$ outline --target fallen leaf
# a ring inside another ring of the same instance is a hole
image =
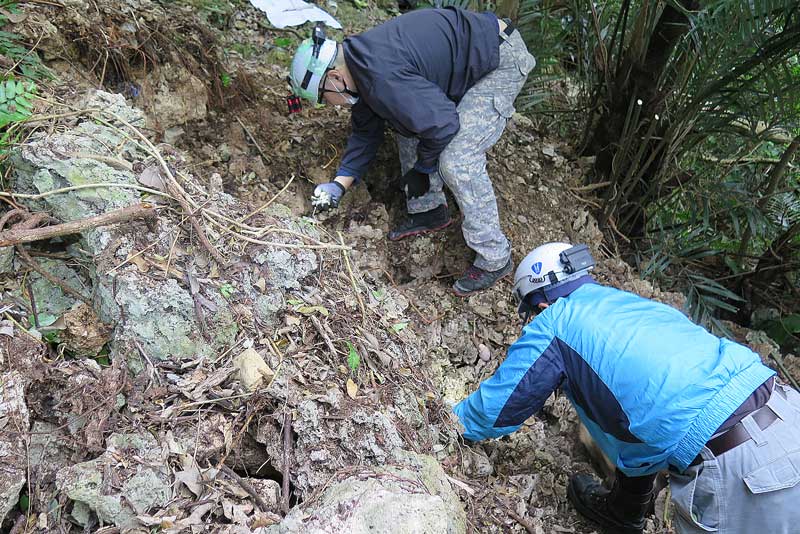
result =
[[[369,332],[363,332],[363,334],[365,338],[374,349],[376,350],[380,349],[380,344],[376,337],[372,334]]]
[[[199,497],[203,491],[203,487],[201,483],[201,474],[195,463],[187,469],[175,473],[175,484],[182,484],[188,488],[195,496]]]
[[[274,374],[261,355],[254,348],[248,348],[237,356],[233,361],[234,365],[238,372],[238,377],[244,387],[249,391],[253,391],[259,387],[265,377],[271,378]]]
[[[151,265],[146,261],[142,255],[132,251],[129,255],[127,259],[137,267],[140,272],[144,273],[148,271]]]
[[[15,24],[22,22],[27,19],[27,13],[13,13],[3,8],[0,8],[0,12],[10,23]]]
[[[297,311],[302,314],[307,315],[312,315],[317,312],[325,317],[329,316],[329,311],[324,306],[319,305],[315,306],[303,306],[298,308]]]
[[[164,192],[167,191],[166,183],[161,175],[160,168],[156,164],[145,169],[137,178],[140,183],[144,186]]]
[[[266,291],[266,280],[262,277],[257,280],[258,281],[254,284],[262,293]]]
[[[350,378],[349,377],[346,383],[347,394],[353,399],[355,399],[358,391],[358,387],[356,383]]]
[[[395,333],[399,333],[407,327],[409,323],[407,322],[402,322],[392,325],[392,329]]]

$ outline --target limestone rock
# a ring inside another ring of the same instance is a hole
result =
[[[257,263],[266,265],[269,271],[268,280],[272,286],[287,289],[300,289],[300,281],[317,269],[317,258],[310,250],[301,250],[294,255],[285,250],[279,249],[260,254],[254,259]]]
[[[405,467],[389,467],[369,469],[353,474],[328,488],[310,509],[302,506],[294,508],[280,524],[268,527],[267,534],[320,534],[332,532],[346,532],[350,534],[415,534],[419,533],[460,534],[466,532],[466,516],[458,498],[438,463],[429,456],[408,454]]]
[[[204,119],[207,113],[208,97],[205,84],[185,68],[175,64],[169,63],[153,71],[142,84],[142,101],[148,116],[155,122],[154,126],[159,129],[167,129],[184,124],[190,121]]]
[[[165,458],[160,445],[149,433],[136,434],[112,434],[107,441],[107,451],[98,458],[60,470],[56,477],[56,486],[71,499],[93,510],[100,520],[117,526],[124,531],[137,525],[136,515],[144,514],[151,508],[165,505],[171,496],[171,487]]]
[[[15,371],[0,374],[0,525],[6,515],[17,503],[20,491],[26,482],[26,467],[24,461],[19,460],[24,457],[26,450],[24,436],[29,426],[29,414],[24,399],[24,383],[22,375]]]
[[[115,278],[116,289],[115,294],[103,293],[105,305],[101,310],[100,317],[108,321],[123,320],[116,337],[116,342],[125,337],[136,337],[150,358],[161,360],[171,357],[190,356],[208,348],[199,341],[198,328],[191,295],[173,279],[158,281],[141,277],[133,273],[125,273]]]

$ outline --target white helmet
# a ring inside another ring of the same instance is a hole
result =
[[[328,69],[332,67],[336,59],[338,51],[338,43],[334,40],[326,38],[322,25],[316,25],[313,31],[312,37],[303,41],[299,46],[292,61],[289,78],[294,94],[308,100],[315,105],[320,103],[320,89],[324,76]]]
[[[587,246],[582,244],[573,246],[567,243],[555,242],[542,245],[533,250],[525,257],[516,270],[513,294],[519,308],[520,313],[527,311],[536,304],[529,299],[537,292],[541,294],[540,302],[549,302],[545,291],[586,275],[594,266],[594,261]]]

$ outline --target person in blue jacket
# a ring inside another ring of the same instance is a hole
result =
[[[467,245],[476,253],[474,263],[455,283],[452,290],[461,297],[487,288],[513,272],[510,243],[501,229],[494,190],[486,168],[486,152],[498,141],[514,111],[513,104],[535,62],[510,20],[501,20],[491,13],[477,13],[455,8],[417,10],[394,18],[363,33],[345,38],[341,44],[326,38],[321,29],[299,46],[292,63],[290,77],[294,93],[311,102],[351,107],[353,128],[334,179],[316,187],[310,203],[318,210],[336,208],[347,189],[360,180],[381,147],[387,124],[395,132],[409,217],[387,234],[391,241],[444,229],[452,223],[442,186],[449,187],[463,214],[462,231]]]
[[[541,409],[547,398],[558,388],[566,395],[597,445],[616,467],[616,477],[610,490],[590,475],[576,474],[568,481],[567,496],[581,514],[615,534],[641,533],[653,496],[653,483],[658,472],[667,469],[675,511],[674,525],[679,533],[787,534],[800,532],[800,393],[778,381],[773,371],[761,363],[759,356],[743,345],[716,337],[671,307],[596,283],[590,273],[594,263],[585,244],[550,243],[534,249],[516,269],[514,295],[525,321],[535,314],[492,377],[453,409],[463,425],[463,438],[474,441],[503,436],[519,429],[523,422]]]

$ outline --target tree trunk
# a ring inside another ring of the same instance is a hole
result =
[[[654,116],[662,112],[665,95],[671,91],[668,85],[659,90],[659,82],[663,77],[674,47],[690,28],[687,17],[667,3],[659,17],[649,41],[639,33],[632,31],[634,41],[624,50],[610,84],[605,87],[598,108],[604,111],[598,116],[594,117],[593,128],[582,151],[584,155],[596,155],[594,180],[598,182],[611,179],[615,183],[629,174],[630,166],[638,163],[629,161],[629,155],[640,153],[637,162],[645,162],[651,159],[656,142],[646,141],[650,145],[642,152],[635,142],[650,132],[646,137],[653,139],[659,138],[666,128],[666,124],[660,126],[651,124]],[[625,203],[616,206],[624,213],[605,214],[628,221],[624,228],[618,228],[625,233],[640,235],[644,229],[644,205],[640,202],[648,188],[648,182],[661,166],[661,155],[656,155],[648,165],[641,179],[630,185]],[[647,28],[648,7],[642,7],[636,29]],[[697,0],[679,0],[687,10],[696,10],[699,6]],[[626,150],[628,156],[614,165],[614,160],[621,150]],[[617,39],[624,40],[626,31],[624,27]],[[612,69],[611,65],[605,64],[604,69]],[[609,50],[609,55],[613,58],[613,50]]]

